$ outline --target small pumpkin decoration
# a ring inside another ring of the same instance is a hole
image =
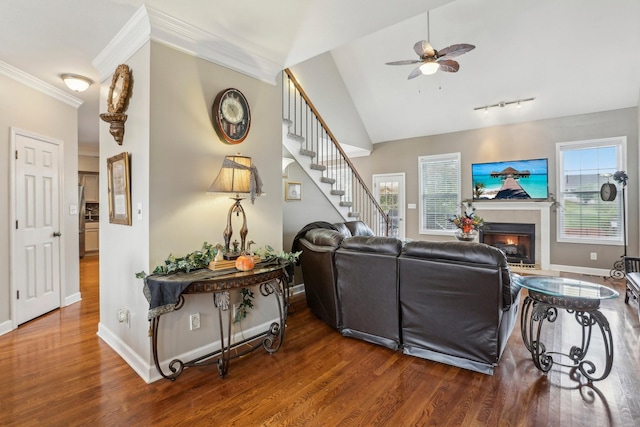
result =
[[[241,271],[249,271],[253,269],[255,265],[255,262],[253,256],[244,252],[242,252],[242,254],[236,259],[235,264],[235,268]]]

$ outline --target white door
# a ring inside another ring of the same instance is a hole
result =
[[[13,135],[15,149],[14,190],[14,199],[15,222],[12,266],[13,270],[13,298],[15,298],[14,325],[18,325],[61,306],[60,273],[60,220],[59,203],[60,180],[59,143],[16,130]]]
[[[373,176],[374,195],[385,213],[389,215],[390,219],[389,236],[401,239],[405,238],[405,173],[396,173],[394,174],[378,174]]]

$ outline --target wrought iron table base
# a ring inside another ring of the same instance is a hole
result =
[[[269,282],[260,284],[260,292],[264,297],[274,294],[278,304],[279,316],[278,322],[272,322],[268,330],[238,342],[232,344],[231,329],[232,320],[229,302],[229,291],[225,290],[213,293],[214,304],[217,308],[221,348],[215,351],[186,362],[179,359],[172,360],[168,366],[171,373],[166,373],[162,370],[158,357],[158,335],[160,316],[155,317],[152,321],[152,352],[156,368],[163,378],[173,381],[182,373],[185,367],[190,367],[217,364],[220,377],[224,378],[228,371],[230,360],[243,356],[257,349],[262,347],[270,354],[277,352],[281,346],[284,340],[288,302],[288,296],[284,288],[286,279],[276,279]],[[227,312],[228,322],[227,341],[226,346],[223,328],[223,312]],[[180,294],[179,301],[174,310],[175,312],[184,306],[184,296]],[[242,346],[247,346],[244,350],[237,352],[231,352]]]
[[[612,335],[609,324],[606,318],[599,310],[599,300],[590,300],[562,297],[553,297],[537,292],[529,290],[529,295],[525,298],[521,318],[521,328],[522,336],[525,346],[530,352],[535,366],[544,373],[548,372],[554,364],[576,369],[590,382],[602,380],[608,376],[611,370],[613,361],[613,350]],[[545,320],[553,324],[558,317],[558,308],[564,309],[575,317],[582,330],[582,337],[580,346],[572,346],[568,354],[551,351],[547,351],[546,346],[541,341],[542,326]],[[602,335],[605,354],[605,366],[601,376],[594,376],[597,366],[591,361],[586,359],[591,342],[592,328],[596,324]],[[555,355],[569,358],[572,364],[563,364],[553,359]]]

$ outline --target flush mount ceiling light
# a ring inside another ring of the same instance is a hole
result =
[[[536,98],[528,98],[526,99],[522,99],[510,101],[500,101],[500,102],[496,104],[483,106],[474,108],[475,111],[480,110],[482,110],[486,113],[484,114],[488,113],[489,108],[499,107],[502,108],[508,105],[512,105],[515,104],[516,108],[520,108],[522,103],[532,101]]]
[[[93,82],[92,80],[86,77],[74,74],[66,73],[60,75],[61,79],[63,80],[67,87],[74,91],[79,92],[83,92],[88,89],[88,88]]]

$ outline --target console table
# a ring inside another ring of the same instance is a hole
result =
[[[609,375],[613,361],[613,347],[611,330],[607,319],[599,310],[601,300],[618,297],[618,292],[607,287],[583,281],[559,277],[521,276],[517,281],[529,291],[524,301],[521,317],[521,330],[524,343],[531,354],[535,366],[543,372],[548,372],[554,364],[578,369],[589,382],[602,380]],[[573,314],[582,330],[581,344],[572,346],[567,354],[547,350],[545,344],[541,342],[541,333],[544,320],[552,324],[557,318],[559,308]],[[595,376],[596,364],[586,358],[591,342],[592,328],[596,324],[602,334],[605,357],[605,365],[601,375]],[[568,357],[572,364],[563,364],[554,360],[554,356]]]
[[[289,305],[288,294],[288,276],[286,272],[286,265],[281,264],[260,266],[259,263],[254,270],[244,272],[236,270],[219,271],[199,270],[189,273],[179,273],[162,277],[148,276],[145,280],[145,294],[150,302],[157,299],[159,294],[167,295],[173,292],[177,298],[176,302],[166,301],[161,310],[150,310],[153,358],[157,371],[166,379],[175,380],[182,372],[185,367],[189,367],[217,363],[220,376],[224,378],[227,374],[230,360],[247,354],[262,346],[269,354],[277,352],[284,340],[286,319]],[[219,332],[221,345],[220,349],[192,360],[184,362],[178,359],[172,360],[169,365],[170,373],[166,373],[161,369],[158,357],[158,333],[161,315],[167,312],[178,310],[184,306],[184,294],[202,294],[204,293],[213,294],[213,301],[218,313]],[[267,330],[236,343],[231,344],[231,329],[230,290],[259,285],[260,293],[264,296],[274,295],[279,309],[279,318],[277,322],[273,322]],[[223,312],[227,312],[228,326],[226,342],[223,328]],[[247,346],[243,351],[232,354],[232,351],[241,346]],[[165,289],[157,289],[164,285]]]

